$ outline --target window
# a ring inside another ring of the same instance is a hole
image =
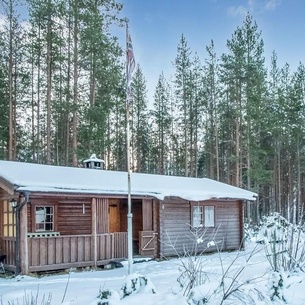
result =
[[[209,227],[214,227],[215,225],[215,211],[214,206],[193,206],[192,209],[192,228]]]
[[[10,205],[8,200],[4,200],[3,209],[3,236],[6,237],[12,237],[16,236],[16,228],[15,224],[16,224],[15,218],[15,214],[12,207]]]
[[[214,227],[215,225],[214,210],[214,206],[204,206],[204,226],[207,227]]]
[[[35,228],[36,232],[39,231],[53,231],[54,229],[54,211],[53,207],[47,206],[36,206],[35,211]]]
[[[195,229],[196,228],[202,227],[203,224],[202,223],[203,207],[201,206],[193,206],[193,212],[192,216],[193,214],[192,225]]]

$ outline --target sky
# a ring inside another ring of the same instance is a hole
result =
[[[159,77],[162,71],[168,81],[174,75],[173,63],[177,54],[177,49],[182,33],[194,55],[196,51],[203,63],[206,57],[206,47],[213,39],[218,56],[227,51],[226,43],[231,37],[237,27],[242,25],[245,15],[249,12],[257,23],[265,44],[265,52],[266,64],[269,64],[273,49],[277,54],[280,68],[287,62],[291,68],[291,72],[295,71],[300,61],[305,64],[305,22],[304,18],[305,0],[119,0],[124,6],[120,15],[129,18],[129,27],[136,61],[141,67],[147,82],[148,96],[151,100]],[[125,31],[121,29],[122,34]]]

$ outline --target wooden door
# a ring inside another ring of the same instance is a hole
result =
[[[109,204],[109,218],[109,232],[112,233],[116,232],[120,232],[120,213],[118,204]]]

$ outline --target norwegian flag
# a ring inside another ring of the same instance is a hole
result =
[[[135,68],[135,59],[133,51],[132,42],[130,34],[128,34],[127,37],[127,88],[129,90],[130,85],[132,77],[132,74]]]

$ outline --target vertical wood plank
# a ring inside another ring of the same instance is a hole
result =
[[[47,239],[45,238],[41,238],[39,239],[38,248],[40,253],[39,260],[39,265],[47,265],[47,258],[48,254]]]
[[[77,240],[78,238],[73,236],[71,237],[70,238],[70,242],[71,240],[70,245],[71,245],[70,248],[70,252],[71,262],[77,262],[77,254],[78,256],[77,247]]]
[[[32,258],[32,239],[30,238],[28,238],[28,266],[32,266],[33,265]]]
[[[62,240],[64,240],[60,237],[57,238],[55,238],[56,252],[55,251],[56,255],[55,263],[62,263],[63,261],[63,245]]]
[[[97,242],[97,202],[96,198],[92,198],[92,234],[93,238],[92,249],[94,263],[95,269],[97,266],[97,251],[98,247]]]
[[[67,237],[68,238],[63,238],[63,245],[62,243],[63,251],[63,263],[66,263],[71,262],[71,239]]]
[[[109,202],[108,198],[103,198],[101,199],[96,199],[97,205],[96,209],[97,225],[97,234],[109,233],[108,216],[108,208]]]
[[[48,247],[47,258],[48,264],[55,264],[56,260],[55,253],[56,255],[55,242],[55,238],[49,238],[47,239]]]
[[[143,231],[148,231],[153,230],[153,201],[150,199],[143,199],[142,202],[142,208],[143,226]]]
[[[77,256],[77,260],[78,262],[82,262],[85,261],[85,257],[84,253],[85,249],[85,237],[78,237],[77,244],[77,252],[78,252]]]

